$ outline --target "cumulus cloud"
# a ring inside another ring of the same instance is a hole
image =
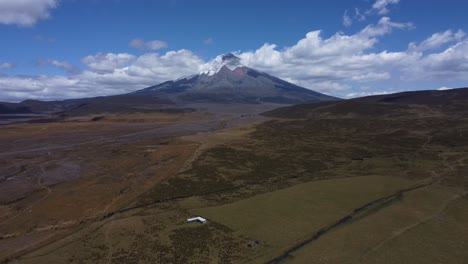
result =
[[[16,67],[17,66],[13,63],[9,62],[0,62],[0,70],[5,69],[11,69]]]
[[[90,69],[97,72],[102,73],[111,72],[118,68],[129,66],[136,58],[135,56],[127,53],[113,54],[115,53],[99,53],[95,55],[90,55],[85,57],[80,61],[84,64]]]
[[[404,78],[407,80],[419,80],[423,79],[428,80],[468,80],[468,40],[463,40],[450,46],[441,52],[437,53],[431,53],[424,56],[419,53],[419,59],[408,65],[404,69]]]
[[[372,6],[372,11],[376,12],[380,15],[384,15],[390,12],[389,7],[391,5],[399,4],[400,0],[376,0],[376,1]]]
[[[168,43],[164,41],[159,40],[145,41],[142,39],[136,38],[131,41],[129,45],[133,48],[136,49],[146,51],[153,51],[163,49],[168,47]]]
[[[461,29],[457,31],[454,35],[456,41],[459,41],[463,39],[466,35],[466,33],[462,30]]]
[[[411,23],[397,23],[384,16],[375,24],[370,25],[353,35],[346,35],[342,33],[337,33],[328,38],[323,38],[320,31],[311,31],[302,39],[292,46],[280,49],[274,44],[266,44],[254,51],[239,53],[243,63],[251,67],[256,68],[305,87],[323,92],[345,97],[362,95],[379,94],[382,90],[369,92],[355,91],[355,87],[368,86],[378,83],[387,83],[387,91],[392,91],[388,87],[395,83],[424,82],[431,80],[450,82],[455,80],[468,81],[468,42],[463,31],[437,33],[418,44],[413,44],[413,49],[425,50],[425,53],[415,51],[410,49],[402,51],[376,51],[375,48],[381,37],[389,34],[394,30],[406,30],[414,28]],[[434,48],[441,48],[449,43],[453,43],[441,51],[434,53]],[[347,93],[346,90],[354,90]]]
[[[46,100],[69,98],[86,97],[87,91],[79,88],[77,79],[60,76],[26,76],[18,77],[4,76],[0,78],[0,87],[2,87],[2,91],[0,99],[6,101],[19,101],[30,98]],[[67,97],[62,97],[64,95]]]
[[[178,51],[169,51],[163,55],[159,55],[155,53],[149,53],[141,56],[128,68],[127,73],[132,76],[142,76],[155,83],[178,78],[188,75],[191,75],[200,71],[200,67],[204,64],[203,60],[192,52],[187,50],[180,50]]]
[[[58,4],[58,0],[0,0],[0,24],[12,25],[27,26],[32,26],[36,24],[39,20],[47,19],[50,15],[50,11],[55,8],[56,8]]]
[[[376,25],[369,25],[354,35],[346,35],[342,33],[338,33],[328,38],[323,38],[320,31],[310,31],[305,37],[292,46],[279,51],[275,44],[266,44],[257,50],[238,54],[244,64],[272,74],[312,89],[327,92],[343,91],[352,87],[348,84],[344,84],[343,81],[360,83],[387,80],[392,77],[391,71],[397,64],[409,60],[405,52],[393,52],[365,53],[378,43],[380,37],[390,33],[394,29],[406,29],[412,26],[407,23],[397,23],[392,21],[384,16]]]
[[[169,80],[176,79],[182,76],[198,73],[205,62],[191,51],[185,50],[170,51],[162,55],[154,53],[147,53],[138,57],[124,53],[101,53],[85,57],[81,60],[86,66],[85,70],[66,76],[50,76],[46,75],[32,76],[0,76],[0,100],[13,101],[20,101],[26,99],[37,99],[46,100],[100,96],[127,93]],[[65,69],[69,67],[68,63],[55,60],[43,60],[38,63],[44,66],[53,66]]]

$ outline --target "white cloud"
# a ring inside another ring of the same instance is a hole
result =
[[[455,36],[455,40],[458,41],[462,40],[466,35],[466,33],[462,30],[461,29],[457,31],[454,36]]]
[[[306,81],[308,80],[298,81],[294,80],[290,79],[292,80],[287,80],[301,86],[306,87],[315,91],[332,94],[334,94],[341,91],[345,91],[350,89],[351,87],[350,85],[328,80],[320,81]]]
[[[120,54],[108,53],[103,53],[83,58],[83,62],[88,68],[84,71],[66,76],[49,76],[45,75],[33,76],[0,76],[0,100],[19,101],[26,99],[38,99],[45,100],[88,97],[109,95],[127,93],[169,80],[176,79],[182,76],[197,73],[205,62],[191,51],[185,50],[167,52],[162,55],[151,53],[144,54],[139,57],[124,53]],[[68,69],[68,63],[54,60],[44,60],[40,64]]]
[[[275,44],[266,44],[254,51],[239,53],[243,63],[251,67],[256,68],[305,87],[323,92],[349,97],[353,92],[355,96],[382,93],[383,88],[377,91],[356,92],[354,87],[371,86],[376,83],[383,84],[387,91],[392,91],[391,87],[403,83],[425,82],[429,80],[448,82],[453,80],[468,81],[468,40],[464,39],[464,32],[451,33],[451,41],[455,42],[457,33],[459,41],[440,52],[430,52],[425,54],[408,50],[404,51],[376,51],[375,48],[381,37],[390,34],[394,29],[404,30],[413,28],[412,23],[399,23],[391,21],[388,17],[382,17],[377,24],[367,26],[359,32],[353,35],[346,35],[342,33],[337,33],[328,38],[323,38],[320,31],[312,31],[294,45],[280,50]],[[435,34],[417,47],[430,51],[436,47],[440,47],[441,43],[446,43],[442,34]]]
[[[409,44],[409,51],[416,52],[422,52],[439,48],[445,44],[456,41],[460,41],[464,38],[465,34],[462,30],[460,30],[455,33],[454,33],[450,30],[448,30],[444,32],[435,33],[430,37],[426,39],[422,42],[419,45],[413,42]]]
[[[178,51],[170,51],[161,56],[155,53],[150,53],[140,56],[128,69],[128,74],[135,76],[139,76],[148,77],[153,83],[179,78],[182,76],[191,75],[200,71],[200,67],[204,64],[204,61],[192,52],[187,50],[180,50]]]
[[[11,69],[16,67],[17,66],[13,63],[9,62],[0,62],[0,70],[3,69]]]
[[[182,76],[194,74],[198,72],[201,65],[205,62],[189,50],[180,50],[178,51],[171,51],[161,55],[154,53],[147,53],[137,57],[126,53],[120,54],[99,54],[95,56],[89,56],[82,60],[86,62],[91,62],[89,70],[86,70],[74,78],[79,79],[81,84],[91,87],[107,87],[111,90],[113,86],[117,91],[128,92],[160,83],[169,80],[176,79]]]
[[[385,35],[391,33],[393,29],[413,29],[414,25],[411,23],[402,23],[394,22],[388,17],[383,17],[378,21],[377,25],[369,25],[360,32],[362,35],[370,37],[376,37]]]
[[[79,97],[86,97],[88,91],[81,89],[77,86],[78,81],[76,80],[61,76],[33,76],[13,77],[5,76],[0,78],[0,87],[2,87],[0,100],[19,101],[30,98],[46,100]],[[66,95],[63,98],[62,95]]]
[[[58,4],[58,0],[0,0],[0,24],[12,25],[27,26],[32,26],[36,24],[40,20],[47,19],[50,15],[50,11],[55,8],[56,8]]]
[[[136,58],[135,56],[127,53],[122,53],[118,54],[110,53],[105,54],[103,53],[99,53],[95,55],[90,55],[82,59],[82,63],[92,70],[98,72],[112,72],[114,69],[129,66]]]
[[[159,40],[145,41],[142,39],[136,38],[131,41],[129,45],[133,48],[136,49],[146,51],[153,51],[163,49],[168,47],[168,43],[164,41]]]
[[[468,40],[464,40],[454,44],[443,51],[439,53],[433,53],[422,57],[417,61],[414,62],[406,67],[405,76],[408,80],[418,80],[422,79],[431,80],[468,80]]]
[[[378,43],[378,37],[388,34],[395,28],[400,29],[410,28],[411,24],[393,22],[388,18],[384,17],[375,25],[370,25],[354,35],[346,35],[339,33],[325,39],[321,37],[321,31],[312,31],[306,34],[306,37],[298,41],[296,45],[280,50],[273,44],[266,44],[253,52],[238,53],[245,65],[262,70],[300,85],[313,89],[318,86],[322,92],[328,87],[328,92],[339,91],[350,89],[350,85],[343,82],[354,82],[359,83],[380,81],[392,78],[391,72],[399,63],[407,61],[408,55],[403,52],[395,52],[365,53]]]
[[[380,15],[384,15],[390,12],[389,11],[388,6],[397,4],[401,1],[399,0],[376,0],[376,1],[372,6],[372,10],[376,12]]]
[[[350,78],[351,81],[358,82],[370,82],[374,81],[387,80],[391,78],[391,74],[388,72],[368,72],[370,73],[366,73],[359,75],[355,75]]]

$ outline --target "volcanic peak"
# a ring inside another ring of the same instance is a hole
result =
[[[238,68],[243,66],[240,62],[240,58],[231,53],[227,53],[227,54],[220,55],[218,56],[204,67],[205,68],[201,71],[200,75],[206,75],[210,76],[214,75],[220,71],[223,67],[226,67],[232,71],[233,71]]]

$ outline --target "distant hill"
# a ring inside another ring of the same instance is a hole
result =
[[[22,114],[31,113],[31,109],[29,107],[15,104],[9,103],[0,103],[0,114]]]
[[[277,109],[264,113],[264,115],[268,116],[284,118],[301,118],[324,117],[373,117],[377,118],[382,117],[401,117],[410,115],[423,117],[428,116],[461,115],[468,114],[468,88],[460,88],[443,91],[417,91],[405,92],[387,95],[381,95],[358,98],[342,101],[317,104],[305,104],[286,107]]]
[[[46,101],[28,100],[18,103],[0,103],[0,114],[51,114],[71,116],[86,115],[101,113],[117,113],[140,112],[160,112],[185,111],[186,109],[179,109],[173,102],[155,97],[128,95],[118,95],[116,96],[111,96],[77,99],[72,99],[60,101]]]

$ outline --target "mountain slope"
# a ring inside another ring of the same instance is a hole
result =
[[[170,81],[131,93],[136,95],[155,96],[171,100],[177,102],[207,102],[256,103],[278,103],[282,104],[315,103],[325,101],[336,101],[340,99],[310,90],[293,84],[267,74],[241,65],[238,58],[231,53],[218,57],[208,66],[206,70],[197,75],[181,79],[174,81]]]

